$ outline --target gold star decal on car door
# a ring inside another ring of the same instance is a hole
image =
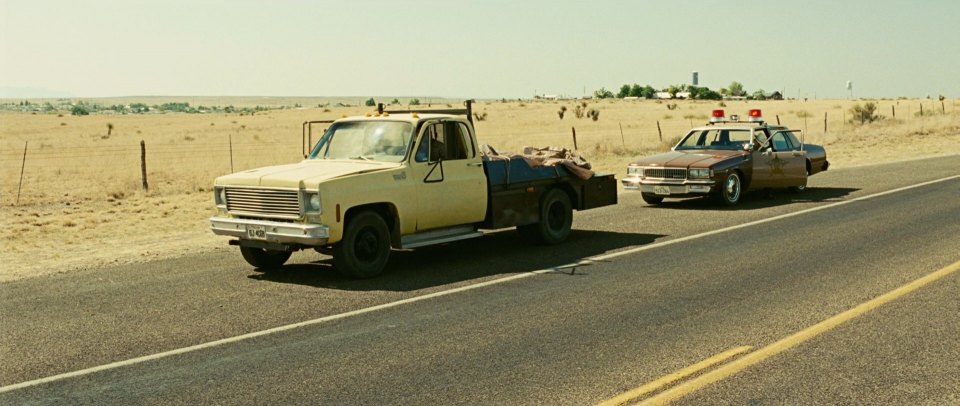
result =
[[[788,162],[785,160],[779,158],[778,156],[774,155],[768,162],[770,166],[770,175],[784,175],[784,167]]]

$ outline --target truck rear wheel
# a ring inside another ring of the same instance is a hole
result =
[[[279,268],[288,260],[292,253],[288,251],[269,250],[260,248],[240,246],[240,250],[243,257],[249,264],[259,269],[268,270]]]
[[[552,189],[542,196],[540,207],[540,222],[516,227],[523,237],[538,243],[542,243],[551,245],[560,243],[566,240],[570,233],[572,224],[572,206],[569,196],[560,189]]]
[[[345,276],[356,278],[369,278],[379,275],[384,269],[389,258],[391,248],[389,231],[385,222],[381,216],[371,211],[363,211],[351,217],[347,224],[341,241],[333,246],[333,260],[336,271]]]

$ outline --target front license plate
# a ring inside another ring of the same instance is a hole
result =
[[[260,240],[266,240],[266,227],[259,225],[246,225],[247,236],[249,239]]]
[[[666,186],[654,186],[653,189],[654,189],[654,193],[658,195],[670,195],[670,187]]]

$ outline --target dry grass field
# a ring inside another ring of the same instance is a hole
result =
[[[216,113],[192,114],[93,115],[0,113],[0,206],[0,221],[5,231],[0,238],[0,282],[106,264],[132,262],[226,248],[226,240],[210,234],[206,218],[213,213],[210,186],[215,176],[265,165],[295,162],[302,158],[301,123],[369,112],[369,107],[314,107],[274,110],[248,115]],[[703,124],[719,102],[588,100],[586,108],[599,110],[598,120],[575,117],[576,101],[480,101],[474,110],[487,118],[476,123],[479,140],[502,151],[518,151],[525,145],[573,147],[572,128],[576,129],[578,148],[599,172],[623,173],[628,162],[644,155],[665,150],[690,127]],[[746,115],[748,108],[762,108],[766,119],[804,131],[807,142],[825,145],[833,168],[960,153],[960,103],[949,99],[944,106],[937,100],[875,100],[885,120],[865,125],[847,123],[850,107],[863,101],[830,100],[726,101],[726,113]],[[141,190],[141,140],[145,146],[149,191]],[[221,97],[207,104],[242,104]],[[562,121],[557,115],[562,106],[567,108]],[[175,98],[197,106],[197,100]],[[443,101],[430,107],[448,108]],[[925,115],[918,115],[922,104]]]

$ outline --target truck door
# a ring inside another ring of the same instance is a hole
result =
[[[805,152],[798,149],[793,149],[785,131],[777,131],[769,136],[763,129],[757,129],[754,134],[759,145],[752,154],[753,162],[753,172],[751,188],[778,188],[794,186],[802,186],[806,184],[805,172],[806,168]]]
[[[484,220],[487,202],[487,185],[480,154],[477,150],[474,136],[466,124],[455,120],[430,120],[422,126],[416,151],[413,155],[411,164],[412,172],[417,183],[417,231],[421,231],[450,226],[480,222]]]

